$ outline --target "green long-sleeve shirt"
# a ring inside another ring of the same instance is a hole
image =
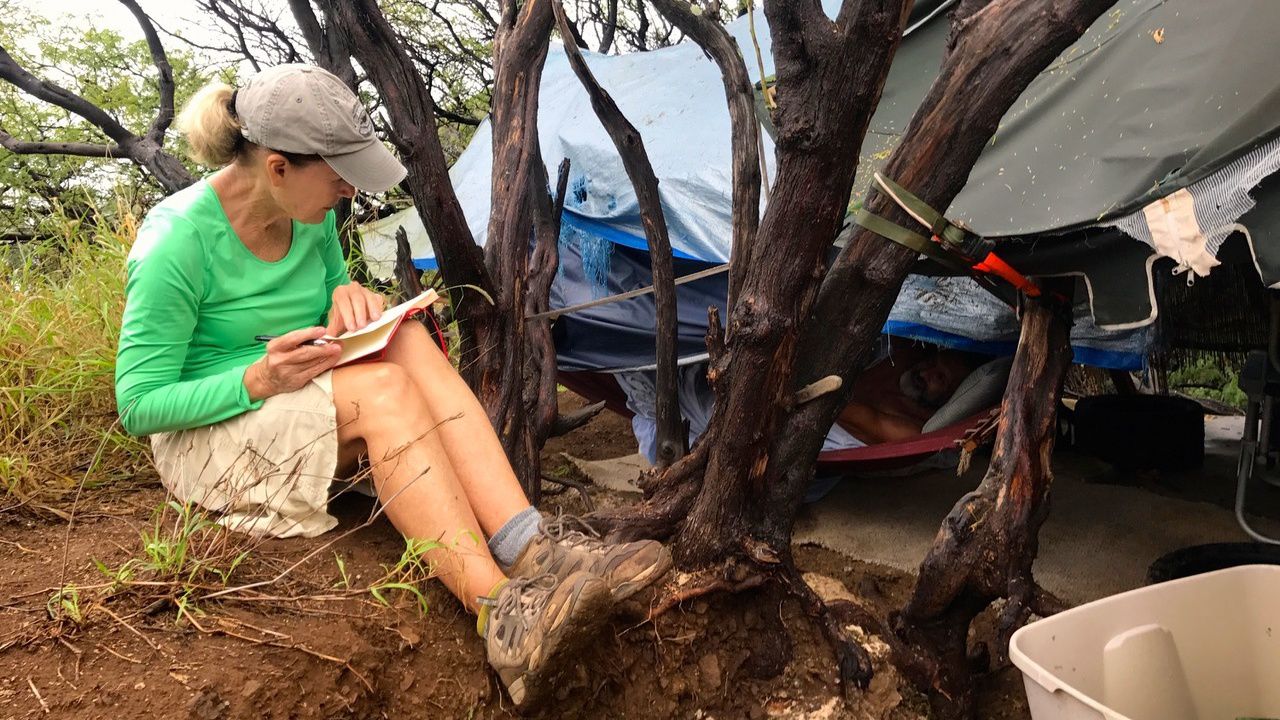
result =
[[[325,324],[334,288],[349,281],[332,211],[320,225],[293,223],[292,243],[284,259],[267,263],[248,250],[234,232],[214,190],[202,180],[162,201],[147,214],[127,260],[126,302],[118,347],[115,379],[117,406],[125,430],[135,435],[194,428],[219,422],[261,406],[250,400],[243,379],[246,368],[266,352],[263,344],[254,340],[255,335],[284,333],[295,329]]]

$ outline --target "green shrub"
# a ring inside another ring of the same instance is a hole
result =
[[[1168,384],[1171,389],[1181,391],[1190,396],[1217,401],[1242,410],[1246,400],[1245,394],[1238,386],[1238,366],[1226,358],[1201,356],[1188,359],[1171,369],[1168,378]]]

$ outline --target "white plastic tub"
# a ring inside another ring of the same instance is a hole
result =
[[[1227,720],[1280,717],[1280,565],[1249,565],[1186,578],[1107,597],[1025,626],[1012,636],[1010,659],[1021,670],[1033,720]]]

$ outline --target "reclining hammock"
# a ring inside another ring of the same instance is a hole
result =
[[[990,426],[999,410],[998,405],[980,411],[945,427],[910,438],[860,447],[825,451],[820,453],[817,460],[817,472],[829,474],[851,474],[897,470],[910,467],[944,450],[953,449],[970,452],[980,445],[984,429]],[[628,419],[634,415],[626,406],[626,396],[611,374],[586,371],[562,371],[557,374],[561,384],[592,402],[604,402],[606,408]]]

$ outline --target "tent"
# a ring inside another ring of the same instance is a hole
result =
[[[1000,243],[1002,255],[1028,274],[1079,276],[1082,301],[1073,338],[1078,361],[1113,368],[1138,369],[1155,338],[1158,292],[1210,273],[1226,237],[1244,226],[1250,264],[1232,271],[1260,275],[1264,286],[1280,284],[1280,244],[1270,240],[1280,225],[1280,203],[1267,202],[1280,187],[1266,178],[1280,166],[1280,80],[1241,68],[1271,68],[1280,52],[1267,33],[1280,24],[1280,4],[1266,0],[1122,0],[1037,78],[1008,115],[947,214]],[[654,167],[677,261],[677,277],[728,260],[730,236],[729,122],[717,68],[693,42],[658,50],[617,56],[586,55],[593,72],[641,132]],[[562,53],[553,48],[543,75],[539,128],[544,160],[552,168],[565,156],[573,163],[561,237],[562,268],[551,294],[554,309],[648,284],[648,261],[635,197],[620,160]],[[1019,331],[1014,317],[965,278],[919,275],[909,278],[885,327],[886,333],[972,350],[1010,353]],[[866,192],[871,172],[882,165],[938,70],[952,1],[918,2],[863,148],[854,202]],[[561,363],[568,370],[628,368],[653,364],[653,299],[642,297],[563,317],[555,327]],[[476,241],[484,244],[489,212],[491,133],[486,121],[450,173]],[[701,353],[706,306],[723,303],[725,279],[720,275],[680,287],[680,356],[691,357]],[[379,222],[385,234],[404,224],[420,268],[435,265],[424,230],[411,211]],[[767,74],[772,74],[767,23],[757,9],[756,32]],[[728,26],[741,47],[751,49],[752,39],[745,16]],[[765,162],[773,175],[772,142],[765,136]],[[1167,197],[1175,200],[1172,212],[1159,209]],[[760,74],[754,61],[746,64],[754,80]],[[825,0],[832,15],[838,2]]]

